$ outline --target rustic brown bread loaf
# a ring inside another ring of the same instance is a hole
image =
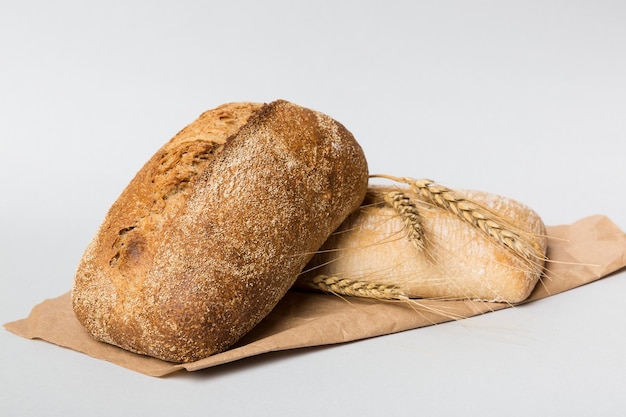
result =
[[[281,100],[268,104],[240,103],[228,104],[206,112],[167,143],[144,165],[113,205],[79,263],[72,293],[75,314],[86,330],[97,339],[131,351],[175,362],[193,361],[227,349],[266,316],[294,282],[299,272],[331,233],[363,200],[367,188],[368,172],[362,149],[343,125],[322,114]]]

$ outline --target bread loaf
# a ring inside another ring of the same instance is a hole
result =
[[[351,215],[329,239],[306,267],[296,286],[300,288],[313,288],[340,294],[392,299],[421,298],[444,300],[469,300],[517,303],[526,299],[542,275],[547,246],[544,224],[536,212],[515,200],[478,191],[462,191],[455,193],[459,209],[443,209],[408,187],[372,187],[360,209]],[[395,196],[391,205],[384,199],[386,195]],[[474,222],[474,218],[487,220],[480,224]],[[462,216],[467,216],[471,221],[465,221]]]
[[[360,146],[343,126],[327,116],[285,101],[277,101],[266,105],[250,103],[228,104],[206,112],[167,143],[144,165],[110,209],[78,265],[72,293],[73,308],[78,319],[89,333],[99,340],[139,353],[174,362],[189,362],[225,350],[256,325],[280,300],[314,252],[339,225],[362,202],[367,186],[367,165]]]

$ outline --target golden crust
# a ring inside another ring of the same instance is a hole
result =
[[[258,323],[275,305],[293,283],[302,268],[327,237],[363,199],[367,186],[367,165],[360,146],[343,126],[326,116],[284,101],[278,101],[265,105],[246,103],[229,104],[207,112],[173,138],[148,161],[113,205],[79,264],[72,295],[75,313],[85,328],[96,338],[132,351],[175,362],[193,361],[226,349]]]

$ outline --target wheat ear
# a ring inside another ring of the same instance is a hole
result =
[[[384,284],[378,284],[366,281],[361,281],[335,277],[326,275],[318,275],[305,281],[310,288],[338,295],[343,295],[377,299],[382,300],[408,300],[408,298],[397,286]]]
[[[415,202],[405,193],[398,191],[390,191],[392,192],[377,193],[383,200],[397,212],[404,224],[407,231],[407,237],[412,244],[419,250],[423,250],[425,246],[424,241],[424,234],[420,214]]]
[[[408,184],[415,193],[429,200],[437,206],[454,214],[459,218],[482,231],[491,239],[511,250],[515,254],[525,260],[534,262],[545,257],[538,250],[525,239],[501,223],[499,218],[478,204],[462,197],[452,190],[427,179],[416,180],[408,177],[397,177],[386,175],[372,175],[373,178],[383,178],[402,183]]]

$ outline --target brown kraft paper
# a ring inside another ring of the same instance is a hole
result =
[[[96,341],[87,334],[75,317],[71,305],[69,292],[36,305],[27,318],[3,325],[10,331],[24,338],[45,340],[150,376],[163,376],[181,370],[194,371],[269,352],[333,344],[363,339],[417,328],[503,309],[511,306],[500,303],[485,303],[466,301],[437,301],[419,300],[420,307],[410,306],[404,303],[352,298],[348,300],[331,295],[290,291],[264,320],[229,350],[195,362],[180,364],[171,363],[129,352],[117,347]],[[524,303],[541,299],[600,279],[626,266],[626,235],[606,217],[597,215],[585,218],[570,225],[548,227],[548,257],[556,262],[549,262],[543,279]]]

